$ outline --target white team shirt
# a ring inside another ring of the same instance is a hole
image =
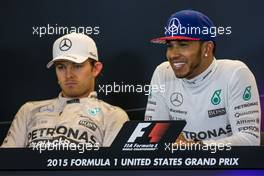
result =
[[[109,147],[115,138],[117,134],[125,122],[129,120],[125,111],[118,107],[109,104],[96,98],[96,92],[91,92],[89,97],[77,99],[65,98],[59,95],[59,97],[54,99],[41,101],[29,102],[23,105],[15,116],[7,135],[1,147],[34,147],[49,141],[49,142],[60,141],[78,144],[79,143],[91,144],[91,146],[105,147]]]
[[[145,120],[186,120],[187,123],[183,131],[183,133],[187,139],[194,139],[201,140],[205,143],[229,143],[232,145],[260,145],[260,119],[261,115],[259,95],[256,83],[254,76],[247,66],[243,62],[236,60],[218,60],[214,59],[211,65],[202,73],[196,77],[190,80],[177,78],[168,62],[164,62],[157,67],[153,75],[151,82],[151,86],[165,86],[165,91],[152,91],[148,98],[148,102],[145,115]]]

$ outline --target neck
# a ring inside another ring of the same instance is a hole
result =
[[[203,62],[202,62],[197,66],[197,70],[190,75],[185,78],[188,79],[192,79],[197,76],[198,76],[206,70],[212,63],[214,58],[213,55],[208,56],[207,58],[203,57],[202,60],[203,58]]]

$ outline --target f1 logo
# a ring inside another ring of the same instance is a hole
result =
[[[135,138],[142,137],[144,133],[145,132],[141,130],[149,126],[150,125],[152,124],[150,123],[139,123],[130,137],[127,142],[133,142],[137,139]]]
[[[148,136],[150,140],[148,142],[152,143],[156,143],[159,142],[162,137],[163,137],[167,130],[170,124],[168,123],[156,123],[155,125],[150,132]],[[136,139],[140,137],[143,137],[144,133],[149,130],[142,130],[150,126],[153,123],[139,123],[128,140],[127,142],[131,142],[131,143],[135,142]]]
[[[156,143],[160,141],[163,136],[164,136],[166,132],[169,127],[170,124],[168,123],[156,123],[148,137],[150,138],[150,143]]]

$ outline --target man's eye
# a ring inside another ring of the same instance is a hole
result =
[[[189,46],[188,45],[188,43],[183,42],[179,44],[181,47]]]
[[[172,44],[167,44],[167,48],[173,48],[174,45]]]
[[[81,64],[77,64],[73,66],[78,69],[82,68],[82,65]]]
[[[64,69],[66,67],[62,65],[57,65],[56,68],[60,70]]]
[[[167,44],[167,48],[170,49],[171,49],[179,47],[187,47],[190,45],[186,42],[182,42],[178,44]]]

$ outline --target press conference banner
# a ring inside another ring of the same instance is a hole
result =
[[[264,168],[263,162],[264,154],[264,146],[257,146],[251,147],[245,146],[235,147],[227,143],[219,144],[221,143],[204,144],[198,143],[183,143],[177,140],[187,122],[183,121],[153,121],[149,122],[139,121],[128,121],[123,126],[110,147],[99,147],[99,145],[88,143],[67,143],[63,136],[53,141],[43,141],[30,148],[4,148],[0,149],[0,169],[5,170],[25,170],[38,169],[42,170],[63,169],[200,169],[198,168],[207,169],[232,168],[234,169],[241,168],[248,168],[252,169],[259,168]]]
[[[190,151],[186,150],[178,151],[172,154],[171,151],[167,150],[152,152],[154,151],[121,151],[108,148],[101,148],[97,151],[87,151],[83,153],[80,153],[76,151],[46,151],[40,154],[38,151],[34,151],[30,149],[0,149],[0,170],[39,170],[70,169],[223,169],[221,168],[239,169],[243,168],[248,169],[263,169],[264,147],[234,147],[229,151],[219,151],[215,153],[211,153],[210,151]]]

